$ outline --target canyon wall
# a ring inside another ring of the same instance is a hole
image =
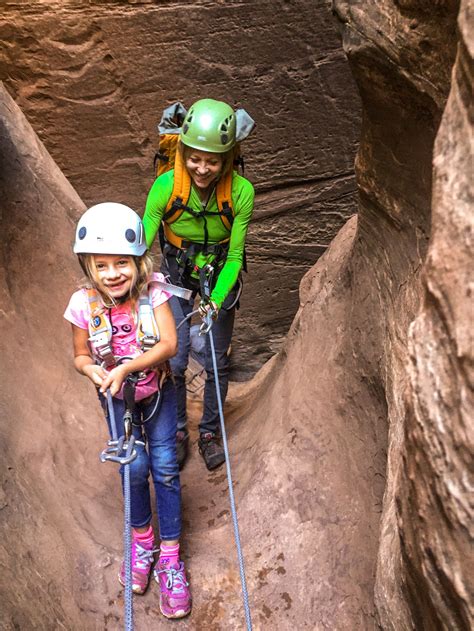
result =
[[[458,2],[431,2],[416,1],[334,2],[342,28],[344,44],[363,102],[362,136],[356,167],[360,198],[358,235],[351,267],[360,287],[354,299],[357,324],[353,335],[360,368],[365,365],[386,393],[388,424],[388,463],[375,592],[379,619],[383,629],[471,629],[473,610],[472,584],[467,560],[472,540],[472,504],[468,501],[472,466],[472,432],[467,421],[472,412],[472,299],[468,279],[472,275],[472,180],[468,165],[472,152],[472,28],[469,34],[468,3],[462,5],[457,33]],[[365,327],[357,315],[363,304],[363,314],[371,304],[371,326]],[[452,92],[436,137],[450,87]],[[458,57],[451,71],[457,49]]]
[[[5,88],[0,83],[0,157],[1,227],[0,342],[1,365],[0,434],[3,453],[0,460],[1,596],[0,629],[24,629],[79,628],[80,616],[100,607],[95,595],[102,592],[94,574],[107,558],[104,543],[111,536],[100,528],[113,504],[107,485],[107,470],[100,471],[97,454],[105,440],[86,383],[76,377],[72,364],[70,331],[62,320],[62,312],[69,296],[75,263],[71,256],[69,235],[78,213],[84,210],[84,204],[54,162]]]
[[[473,328],[474,317],[473,287],[473,211],[474,195],[472,175],[473,123],[472,89],[474,76],[473,24],[468,2],[463,2],[458,21],[460,38],[457,57],[452,74],[452,86],[434,148],[431,238],[424,270],[421,307],[409,330],[409,363],[402,468],[397,498],[397,514],[405,579],[403,593],[410,605],[411,617],[417,628],[471,629],[474,623],[474,581],[471,564],[474,535],[473,469],[474,351]]]

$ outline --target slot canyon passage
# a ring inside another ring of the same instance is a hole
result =
[[[123,594],[116,577],[122,553],[122,500],[115,464],[100,465],[98,455],[106,441],[105,424],[90,387],[72,368],[70,332],[61,315],[80,274],[71,249],[75,223],[86,205],[113,198],[141,211],[151,182],[157,123],[163,106],[179,99],[187,104],[204,95],[244,106],[257,121],[257,129],[246,143],[247,175],[256,184],[256,205],[248,242],[249,269],[233,347],[233,381],[226,406],[226,422],[254,629],[384,629],[469,630],[473,623],[472,521],[473,359],[472,330],[472,85],[473,63],[472,4],[451,0],[219,2],[18,2],[7,0],[1,8],[0,95],[2,444],[0,501],[1,629],[117,629],[123,626]],[[193,611],[179,628],[203,630],[243,629],[245,625],[224,469],[208,474],[194,447],[182,474],[184,530],[183,549],[193,592]],[[167,628],[171,623],[159,614],[156,583],[143,596],[134,598],[135,629]],[[200,403],[191,399],[194,444]]]

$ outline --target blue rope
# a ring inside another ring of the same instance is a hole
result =
[[[112,396],[109,389],[107,389],[106,394],[111,428],[112,438],[113,441],[117,441],[117,430],[116,425],[115,414],[113,404]]]
[[[131,547],[132,543],[131,530],[131,501],[130,478],[130,464],[124,464],[124,528],[123,535],[124,553],[125,575],[124,608],[125,612],[124,617],[125,627],[125,631],[133,631],[133,602],[132,579],[132,552]],[[111,428],[112,440],[118,441],[116,422],[112,396],[109,389],[106,393]],[[126,455],[128,455],[133,445],[133,440],[131,445],[129,444]]]
[[[218,375],[217,364],[212,330],[211,327],[208,331],[210,341],[217,398],[219,413],[221,430],[225,455],[225,459],[228,482],[231,510],[234,530],[234,534],[237,550],[244,608],[247,628],[248,631],[252,631],[252,626],[244,567],[244,562],[240,539],[238,523],[233,490],[233,486],[228,449],[223,410]]]
[[[130,463],[124,466],[124,533],[123,537],[125,556],[125,591],[124,595],[125,605],[124,604],[125,612],[125,631],[133,631],[133,603],[132,580],[132,557],[131,514],[130,472]]]

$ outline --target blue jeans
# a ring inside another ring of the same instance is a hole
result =
[[[223,405],[227,394],[230,366],[228,351],[231,342],[235,317],[235,306],[227,308],[236,302],[237,287],[235,287],[226,299],[212,327],[221,398]],[[178,330],[178,352],[169,362],[174,375],[177,392],[177,401],[178,429],[186,431],[187,418],[186,411],[186,388],[185,377],[191,345],[190,334],[191,321],[187,320]],[[220,424],[213,366],[209,336],[206,334],[205,361],[206,378],[204,390],[203,413],[199,428],[200,433],[210,432],[215,433],[220,433]],[[193,309],[194,302],[198,289],[193,288],[193,295],[189,301],[173,296],[169,301],[177,326]],[[173,255],[163,256],[162,272],[170,277],[170,282],[174,284],[180,284],[176,260]]]
[[[139,440],[143,433],[146,438],[146,447],[136,445],[138,456],[130,465],[131,505],[131,525],[136,528],[145,526],[151,522],[152,516],[149,479],[151,473],[155,489],[157,511],[161,540],[179,539],[181,532],[181,496],[179,472],[176,454],[176,391],[173,383],[169,378],[163,385],[160,403],[156,406],[158,393],[147,403],[137,402],[134,416],[133,434]],[[124,434],[123,418],[125,410],[124,401],[113,397],[113,404],[118,437]],[[101,397],[111,435],[110,421],[105,398]],[[147,418],[151,413],[151,418],[142,425],[138,425],[139,421]],[[119,469],[123,480],[123,466]]]

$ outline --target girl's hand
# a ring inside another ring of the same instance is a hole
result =
[[[94,364],[89,364],[82,367],[82,371],[84,375],[88,377],[96,386],[102,386],[103,381],[107,374],[105,370],[101,366]]]
[[[115,396],[120,390],[122,386],[123,382],[129,373],[129,371],[126,366],[126,363],[124,363],[114,368],[114,369],[107,373],[105,377],[101,383],[100,392],[104,394],[109,387],[112,396]]]

